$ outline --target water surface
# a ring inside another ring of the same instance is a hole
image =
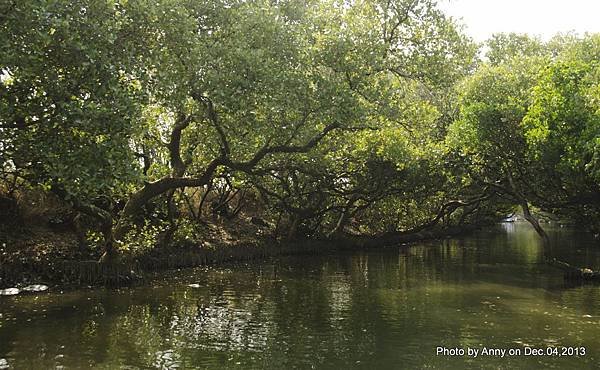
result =
[[[560,271],[545,265],[544,259],[555,256],[576,265],[600,269],[600,245],[584,235],[563,229],[551,229],[552,247],[544,249],[535,234],[526,224],[515,223],[502,225],[465,238],[421,244],[409,248],[399,247],[313,256],[297,256],[217,268],[190,269],[162,274],[145,286],[119,290],[89,289],[61,293],[57,291],[35,296],[0,297],[0,368],[29,369],[60,368],[205,368],[212,369],[235,368],[369,369],[428,368],[600,368],[600,286],[566,284]],[[543,349],[556,346],[585,347],[585,356],[452,356],[436,355],[436,347],[456,348]]]

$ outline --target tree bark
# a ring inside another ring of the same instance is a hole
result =
[[[543,240],[545,243],[549,242],[549,238],[547,234],[543,228],[541,226],[538,221],[531,213],[527,202],[524,200],[521,204],[521,207],[523,211],[524,217],[533,227],[538,234]]]
[[[286,236],[287,240],[294,240],[297,236],[298,224],[299,226],[300,219],[298,215],[294,214],[291,219],[290,222],[289,227],[287,231],[287,235]]]
[[[357,199],[357,196],[352,196],[348,201],[341,211],[341,212],[335,227],[326,237],[331,238],[342,233],[344,228],[349,220],[351,216],[350,210],[353,206]]]
[[[506,172],[510,187],[511,187],[513,195],[517,197],[525,218],[533,227],[538,234],[542,239],[544,243],[549,243],[549,238],[545,231],[540,225],[537,219],[531,214],[528,203],[525,197],[517,188],[511,173],[508,169]]]
[[[117,222],[112,230],[111,241],[106,247],[106,254],[114,253],[116,249],[114,244],[121,242],[132,226],[135,216],[139,214],[142,207],[151,199],[172,190],[187,187],[197,187],[208,185],[212,180],[214,174],[219,166],[225,166],[233,170],[245,172],[251,172],[267,155],[283,153],[304,153],[315,147],[329,132],[342,127],[337,122],[328,125],[303,145],[275,145],[271,146],[267,143],[248,160],[243,162],[235,162],[231,160],[230,155],[229,144],[224,131],[217,119],[217,115],[210,100],[204,99],[207,103],[209,119],[221,138],[221,155],[210,162],[199,177],[183,177],[185,170],[185,165],[180,156],[180,143],[182,131],[189,126],[191,117],[180,116],[172,131],[170,141],[168,145],[172,170],[172,175],[150,183],[146,183],[141,189],[133,193],[129,198]]]
[[[185,187],[198,187],[208,184],[217,168],[221,163],[220,159],[215,159],[206,167],[203,174],[199,177],[194,178],[184,177],[165,177],[157,181],[150,183],[146,183],[143,188],[132,194],[126,204],[119,219],[114,228],[114,237],[116,242],[120,242],[129,230],[135,216],[139,213],[141,209],[149,200],[170,190]]]

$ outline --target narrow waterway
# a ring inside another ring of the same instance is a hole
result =
[[[545,250],[528,224],[508,223],[464,238],[402,247],[312,256],[298,256],[218,268],[181,270],[160,275],[144,286],[117,290],[87,289],[62,293],[51,289],[49,294],[0,297],[0,368],[29,369],[94,367],[110,369],[159,368],[319,369],[476,368],[598,368],[600,361],[600,285],[567,285],[560,271],[544,264],[545,258],[555,256],[572,264],[600,269],[600,242],[566,229],[550,229],[552,244]],[[482,355],[483,347],[500,350]],[[463,349],[466,355],[447,355]],[[543,355],[533,356],[533,349],[542,351]]]

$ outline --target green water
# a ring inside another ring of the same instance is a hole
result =
[[[386,248],[368,252],[359,251],[315,256],[299,256],[217,268],[184,270],[160,275],[143,287],[115,290],[91,289],[61,293],[57,291],[35,296],[0,297],[0,368],[29,369],[62,368],[240,368],[394,369],[435,368],[565,368],[600,368],[600,285],[566,285],[560,272],[542,263],[547,256],[556,256],[577,265],[600,269],[600,246],[598,242],[564,229],[551,230],[552,246],[545,251],[527,224],[508,224],[461,239],[427,243],[408,248]],[[485,346],[503,349],[547,348],[562,346],[585,347],[585,356],[452,356],[436,355],[437,346],[481,349]],[[197,289],[187,284],[200,284]]]

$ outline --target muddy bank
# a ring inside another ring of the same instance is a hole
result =
[[[286,255],[329,253],[344,250],[373,248],[406,244],[420,241],[440,239],[468,233],[477,228],[470,226],[446,228],[415,233],[403,233],[387,234],[376,237],[343,235],[332,239],[298,239],[290,241],[284,241],[266,237],[237,243],[215,244],[200,246],[174,247],[156,248],[138,256],[125,258],[115,263],[102,263],[89,259],[78,259],[76,254],[65,258],[59,253],[52,253],[41,258],[21,258],[0,264],[0,288],[28,285],[34,283],[75,287],[93,285],[124,285],[143,281],[146,273],[160,270],[211,265],[235,261],[246,261]]]

